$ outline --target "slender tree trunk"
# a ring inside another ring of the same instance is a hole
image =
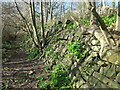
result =
[[[50,2],[50,20],[54,19],[53,18],[53,13],[52,15],[53,11],[52,0]]]
[[[103,6],[103,9],[105,9],[105,0],[102,0],[103,5],[102,3]]]
[[[116,28],[117,31],[120,31],[120,0],[118,3],[118,8],[117,15]]]
[[[102,14],[105,14],[106,13],[105,8],[105,0],[102,0]]]
[[[62,19],[63,10],[64,8],[62,0],[60,4],[61,6],[60,7],[60,11],[61,17]]]
[[[30,0],[30,12],[31,10],[30,14],[32,18],[32,25],[34,38],[35,41],[38,46],[41,47],[39,38],[37,29],[36,24],[35,11],[34,0],[32,1]]]
[[[82,2],[82,13],[85,14],[86,9],[85,2]]]
[[[72,8],[73,4],[72,6],[73,2],[70,2],[70,11],[72,11],[73,7]]]
[[[93,25],[91,24],[95,21],[95,17],[92,13],[91,11],[91,19],[90,24]],[[92,5],[95,9],[96,11],[96,4],[95,0],[92,1],[94,2],[91,2]]]
[[[102,0],[100,0],[100,5],[99,10],[99,14],[102,14],[102,9],[101,11],[102,5]]]
[[[40,0],[40,18],[41,22],[40,20],[41,24],[41,31],[42,43],[42,48],[44,48],[45,42],[45,35],[44,24],[43,11],[43,4],[42,0]]]
[[[112,8],[115,8],[115,0],[112,2]]]
[[[45,23],[47,23],[48,19],[48,2],[45,2]]]
[[[15,0],[15,4],[18,11],[24,22],[28,31],[28,33],[29,33],[34,45],[38,48],[39,48],[39,47],[35,40],[34,39],[32,32],[31,28],[30,30],[30,24],[29,26],[28,22],[21,12],[18,6],[16,1]]]

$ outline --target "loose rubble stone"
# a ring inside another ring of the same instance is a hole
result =
[[[116,77],[116,81],[120,83],[120,72],[119,72]]]
[[[87,88],[89,90],[88,88],[91,88],[87,85],[89,84],[85,84],[80,87],[81,88]]]
[[[115,66],[113,64],[110,69],[107,71],[106,72],[106,76],[108,77],[115,78],[116,74],[115,70]]]

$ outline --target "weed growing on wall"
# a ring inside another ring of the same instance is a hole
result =
[[[78,41],[74,41],[76,42],[71,42],[68,44],[67,45],[68,52],[69,52],[71,56],[72,54],[75,58],[79,59],[77,58],[81,58],[85,56],[85,54],[82,47],[82,43]]]
[[[104,21],[107,27],[109,27],[114,23],[116,22],[116,15],[112,16],[113,17],[107,16],[101,18],[104,20]]]
[[[86,19],[87,18],[80,17],[79,20],[79,22],[83,23],[84,25],[89,26],[90,24],[90,20]]]

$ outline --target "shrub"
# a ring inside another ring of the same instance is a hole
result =
[[[16,45],[8,43],[6,44],[2,44],[2,48],[5,49],[15,49],[21,47],[19,45],[15,44]]]
[[[88,26],[89,24],[90,26],[90,20],[86,19],[87,18],[80,17],[79,20],[79,22],[83,23],[83,24]]]
[[[71,82],[71,80],[69,76],[67,75],[70,73],[67,72],[67,68],[63,68],[63,65],[56,65],[54,68],[54,69],[51,73],[50,81],[46,81],[40,82],[39,86],[40,88],[44,88],[48,89],[49,88],[54,89],[52,88],[56,89],[60,89],[69,88],[72,86],[70,86]]]
[[[56,52],[54,52],[50,54],[50,57],[54,59],[57,59],[58,57],[58,53]]]
[[[52,50],[53,48],[53,46],[52,45],[48,46],[45,50],[46,52]]]
[[[116,22],[116,15],[112,16],[113,17],[107,16],[101,18],[104,20],[104,21],[107,27],[109,27],[114,23]]]
[[[77,58],[81,58],[85,56],[85,54],[82,47],[83,44],[77,41],[73,42],[72,42],[68,44],[67,45],[68,52],[76,58],[79,59]]]
[[[30,58],[34,58],[40,53],[38,48],[34,48],[36,49],[31,50],[28,56]]]
[[[69,29],[77,27],[77,24],[75,22],[72,22],[68,24],[65,26],[68,30]]]

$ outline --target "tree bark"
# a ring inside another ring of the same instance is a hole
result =
[[[95,21],[95,17],[92,13],[91,11],[91,16],[90,25],[93,25],[91,24]],[[95,0],[92,1],[94,2],[91,2],[92,5],[95,9],[96,11],[96,4]]]
[[[45,7],[44,5],[45,9],[45,23],[47,23],[48,19],[48,2],[45,2]]]
[[[45,35],[44,24],[43,11],[43,4],[42,0],[40,0],[40,18],[41,22],[40,20],[41,24],[41,31],[42,43],[42,48],[44,48],[45,44]]]
[[[60,11],[61,17],[62,19],[62,15],[64,11],[64,2],[61,1],[60,4]]]
[[[105,0],[102,0],[103,9],[105,9]]]
[[[102,0],[100,0],[99,12],[99,14],[102,14],[102,9],[101,11],[102,5]]]
[[[30,29],[30,24],[29,26],[28,22],[19,9],[19,8],[16,1],[15,0],[15,4],[18,11],[23,20],[28,31],[28,33],[29,33],[34,45],[38,48],[39,48],[39,47],[35,40],[34,39],[32,32]]]
[[[118,3],[118,7],[117,16],[116,27],[116,31],[120,31],[120,0]]]
[[[38,34],[36,23],[35,11],[35,7],[34,0],[31,1],[31,0],[30,1],[30,12],[31,10],[30,14],[32,19],[32,26],[33,30],[34,40],[39,47],[40,49],[42,47],[40,43],[40,40]]]
[[[53,13],[52,15],[53,11],[52,0],[51,0],[50,5],[50,20],[54,19],[53,18]]]
[[[112,8],[115,8],[115,0],[112,2]]]

